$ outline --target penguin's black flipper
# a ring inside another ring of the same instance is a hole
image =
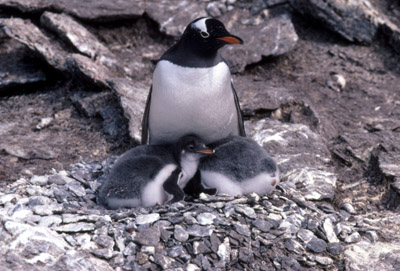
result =
[[[239,131],[239,135],[243,137],[246,137],[246,133],[245,132],[243,119],[240,106],[239,99],[238,97],[232,81],[231,82],[231,86],[235,102],[236,109],[237,111],[238,119]]]
[[[205,188],[201,182],[201,179],[200,170],[197,170],[196,174],[189,181],[186,185],[183,190],[188,197],[188,200],[195,199],[199,198],[200,193],[206,193],[204,194],[214,195],[217,193],[217,189],[213,188]]]
[[[172,199],[165,203],[169,204],[180,201],[184,199],[184,193],[180,187],[178,186],[178,182],[182,172],[180,168],[176,168],[171,174],[165,182],[163,183],[163,187],[165,191],[166,192],[170,195],[172,195]]]
[[[142,121],[142,131],[141,144],[148,144],[149,142],[149,118],[151,99],[152,89],[152,85],[150,88],[150,90],[147,99],[144,113]]]

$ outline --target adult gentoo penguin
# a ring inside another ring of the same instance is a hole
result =
[[[198,18],[188,25],[179,41],[162,55],[153,73],[153,82],[148,97],[142,124],[142,144],[161,144],[175,142],[182,136],[186,134],[194,134],[200,137],[206,144],[231,135],[245,136],[244,128],[238,98],[232,83],[231,74],[228,66],[218,52],[219,49],[228,44],[242,44],[243,42],[240,38],[229,33],[221,22],[212,18]]]
[[[168,201],[171,203],[184,199],[184,194],[183,189],[197,171],[200,158],[206,155],[209,155],[215,152],[194,136],[184,136],[176,144],[152,145],[142,145],[131,150],[122,155],[116,162],[112,169],[108,178],[101,188],[98,197],[98,202],[111,209],[123,207],[150,206],[157,204],[163,204]]]
[[[215,155],[202,159],[199,168],[201,172],[201,181],[204,186],[211,188],[216,188],[218,194],[228,194],[234,196],[249,194],[253,192],[262,195],[271,193],[279,182],[279,170],[276,163],[262,147],[252,139],[243,137],[233,136],[218,141],[208,145],[215,149]]]

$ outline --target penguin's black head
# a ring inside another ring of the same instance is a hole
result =
[[[188,136],[183,136],[176,144],[176,150],[179,155],[180,156],[184,155],[188,155],[199,158],[206,155],[210,155],[214,153],[214,150],[206,146],[203,141],[200,140],[197,136],[191,135],[186,135]]]
[[[241,44],[243,43],[242,39],[229,33],[226,29],[222,22],[216,19],[212,18],[207,18],[203,17],[195,20],[190,23],[186,28],[182,36],[181,40],[185,42],[190,43],[192,47],[201,51],[206,51],[215,52],[222,47],[227,44]]]

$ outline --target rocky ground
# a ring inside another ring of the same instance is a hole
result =
[[[317,0],[124,1],[68,1],[0,0],[0,235],[0,270],[168,270],[397,270],[400,265],[400,207],[400,136],[400,5],[395,1],[367,0]],[[240,198],[204,196],[198,200],[166,206],[110,211],[96,205],[95,194],[116,157],[139,142],[141,119],[154,65],[160,55],[170,46],[191,19],[208,15],[218,17],[230,31],[244,39],[244,45],[224,49],[224,55],[234,74],[234,80],[246,121],[246,132],[275,157],[282,171],[282,182],[273,195],[260,197],[255,194]]]

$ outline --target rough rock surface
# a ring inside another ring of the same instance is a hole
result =
[[[245,270],[366,270],[396,270],[399,262],[400,144],[400,95],[397,89],[400,84],[399,47],[400,5],[384,1],[297,0],[145,1],[40,1],[0,0],[0,112],[0,270],[78,270]],[[223,53],[235,74],[234,81],[245,117],[247,133],[275,157],[281,170],[282,182],[271,196],[261,196],[254,194],[237,198],[225,196],[211,197],[203,195],[198,200],[182,202],[172,205],[109,211],[96,204],[96,193],[118,155],[139,141],[141,120],[155,62],[182,32],[188,22],[199,16],[215,16],[222,20],[231,32],[243,38],[246,44],[227,48]],[[343,39],[329,31],[337,32]]]

